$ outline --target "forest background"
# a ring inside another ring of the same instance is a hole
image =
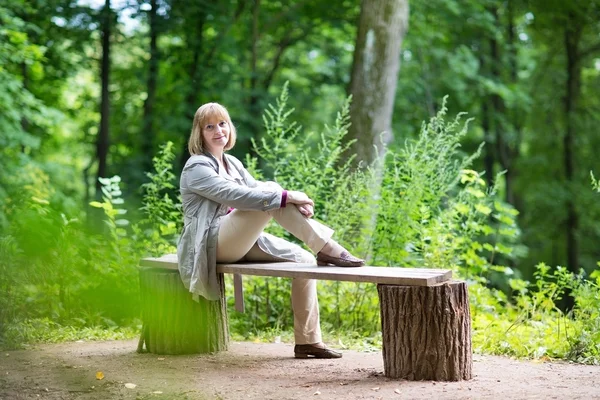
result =
[[[600,362],[599,186],[593,175],[600,146],[600,5],[599,1],[479,0],[325,2],[321,0],[271,1],[124,0],[120,1],[1,0],[0,9],[0,343],[9,348],[33,342],[130,336],[139,332],[139,298],[136,266],[140,257],[174,251],[181,222],[176,178],[187,157],[186,143],[195,109],[208,100],[227,105],[238,131],[238,145],[232,150],[258,177],[276,179],[286,187],[305,190],[317,201],[317,217],[337,228],[340,240],[375,265],[451,268],[470,283],[475,350],[530,357],[557,357],[592,363]],[[323,327],[342,346],[377,348],[380,344],[377,296],[371,285],[319,282]],[[249,310],[246,314],[231,313],[231,333],[244,338],[290,336],[289,281],[258,278],[246,280]]]

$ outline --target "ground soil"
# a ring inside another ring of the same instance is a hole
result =
[[[293,358],[293,346],[289,344],[261,344],[245,342],[232,343],[229,351],[216,354],[180,356],[164,356],[136,353],[137,340],[126,341],[82,342],[38,346],[32,349],[0,352],[0,400],[31,399],[300,399],[527,399],[600,399],[600,367],[554,362],[517,361],[504,357],[474,355],[474,379],[461,382],[446,382],[390,380],[384,377],[381,353],[345,351],[342,360],[297,360]]]

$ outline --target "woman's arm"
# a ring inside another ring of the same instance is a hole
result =
[[[254,188],[267,188],[283,190],[283,194],[281,207],[285,207],[287,202],[295,205],[303,215],[309,218],[313,216],[314,210],[313,212],[314,202],[305,193],[297,191],[287,191],[282,189],[276,182],[268,181],[265,182],[256,180],[246,169],[238,159],[230,155],[226,155],[228,162],[235,167],[235,168],[240,174],[247,185]]]
[[[238,184],[222,177],[216,172],[212,166],[204,163],[198,163],[186,168],[184,172],[184,180],[187,188],[193,192],[216,202],[232,207],[243,210],[259,210],[266,211],[284,206],[286,205],[281,203],[284,196],[284,190],[272,187],[259,185],[255,183],[256,187],[250,187]]]

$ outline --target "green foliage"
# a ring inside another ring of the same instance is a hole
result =
[[[265,172],[258,171],[252,167],[258,165],[258,161],[249,159],[250,171],[259,176],[267,175],[287,189],[304,191],[315,201],[316,219],[321,220],[328,225],[336,227],[336,240],[351,247],[355,247],[366,241],[355,231],[369,218],[371,203],[368,187],[372,174],[370,170],[350,170],[351,159],[342,161],[342,155],[353,142],[345,141],[348,130],[350,97],[345,101],[336,116],[333,126],[325,125],[323,132],[318,133],[312,132],[304,133],[301,126],[289,119],[295,109],[288,108],[289,93],[287,83],[283,88],[275,106],[269,105],[263,117],[266,131],[259,141],[253,141],[253,149],[263,163]],[[296,240],[277,226],[271,226],[271,232],[292,240]],[[366,255],[367,248],[359,249],[356,253]],[[346,214],[339,211],[345,210]]]
[[[536,266],[535,282],[531,283],[516,279],[511,280],[510,284],[515,294],[513,302],[509,302],[503,293],[478,285],[470,287],[474,334],[473,343],[475,351],[531,358],[564,358],[579,362],[594,364],[600,364],[600,311],[600,279],[588,280],[582,274],[577,276],[560,267],[552,269],[542,262]],[[559,308],[558,304],[567,291],[576,299],[574,309],[566,313]]]
[[[480,181],[471,177],[478,175],[473,171],[466,171],[478,153],[461,159],[457,159],[460,140],[467,133],[468,121],[461,126],[460,114],[450,123],[445,122],[444,117],[447,111],[444,99],[444,104],[436,116],[427,124],[423,124],[420,135],[416,141],[408,141],[403,149],[389,154],[382,183],[377,226],[373,245],[375,262],[387,265],[424,265],[430,267],[457,266],[456,257],[462,251],[452,237],[473,236],[473,226],[470,222],[483,212],[474,209],[486,196],[480,189]],[[461,181],[466,185],[460,190],[457,185]],[[460,192],[451,198],[452,192],[458,190]],[[484,204],[481,204],[480,210],[485,210]]]
[[[173,142],[166,142],[160,149],[158,155],[153,158],[153,172],[148,172],[147,175],[150,181],[142,185],[143,195],[143,204],[141,209],[144,213],[144,218],[134,226],[135,237],[143,237],[143,243],[152,243],[149,249],[153,257],[174,252],[177,239],[182,227],[181,203],[180,198],[175,203],[170,194],[175,188],[174,182],[173,163],[175,156],[173,152]]]
[[[55,110],[47,107],[24,86],[20,71],[24,65],[40,71],[44,48],[33,43],[25,31],[31,26],[4,6],[0,6],[0,111],[0,148],[2,152],[0,159],[0,229],[6,228],[10,214],[23,186],[34,184],[36,175],[31,173],[32,165],[28,165],[31,161],[30,152],[39,148],[41,140],[23,127],[27,125],[44,131],[57,121]]]
[[[594,176],[593,172],[590,171],[591,182],[593,189],[600,193],[600,181],[596,180],[595,176]]]
[[[94,207],[103,209],[106,218],[104,221],[107,227],[108,232],[115,242],[124,237],[126,234],[124,227],[129,225],[129,221],[123,218],[118,218],[118,216],[126,214],[127,210],[123,208],[115,207],[124,204],[124,200],[122,198],[122,193],[119,186],[121,179],[118,175],[111,178],[99,178],[100,183],[102,184],[101,188],[103,201],[101,202],[94,201],[89,204]]]
[[[7,232],[0,237],[0,343],[8,347],[27,342],[103,338],[130,337],[139,312],[138,297],[137,266],[139,259],[153,250],[164,252],[174,252],[174,231],[178,229],[181,217],[178,204],[174,203],[165,193],[173,187],[172,159],[172,144],[167,143],[154,159],[154,171],[147,174],[151,181],[144,186],[144,203],[142,209],[147,216],[139,222],[131,224],[123,216],[127,211],[120,187],[121,177],[102,178],[102,201],[91,202],[92,206],[103,210],[104,230],[89,229],[76,218],[70,218],[55,208],[51,200],[52,192],[46,176],[36,169],[35,184],[24,186],[12,210],[12,219]]]
[[[7,311],[0,314],[0,342],[10,345],[20,336],[24,342],[43,334],[44,330],[39,324],[30,325],[29,321],[49,318],[51,322],[65,326],[114,328],[118,325],[125,325],[137,316],[138,289],[136,281],[137,272],[135,268],[140,256],[131,249],[132,241],[126,236],[125,225],[118,217],[124,210],[115,206],[123,204],[118,177],[103,180],[103,202],[93,203],[104,210],[107,230],[100,234],[90,232],[77,218],[69,218],[48,201],[49,192],[43,183],[23,191],[23,201],[14,207],[8,231],[0,237],[0,248],[4,256],[0,264],[5,275],[0,284],[11,285],[9,289],[0,293],[0,304],[7,305]]]

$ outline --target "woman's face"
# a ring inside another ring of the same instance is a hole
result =
[[[228,122],[224,119],[217,117],[209,117],[202,127],[203,145],[213,155],[222,153],[229,140],[230,130]]]

